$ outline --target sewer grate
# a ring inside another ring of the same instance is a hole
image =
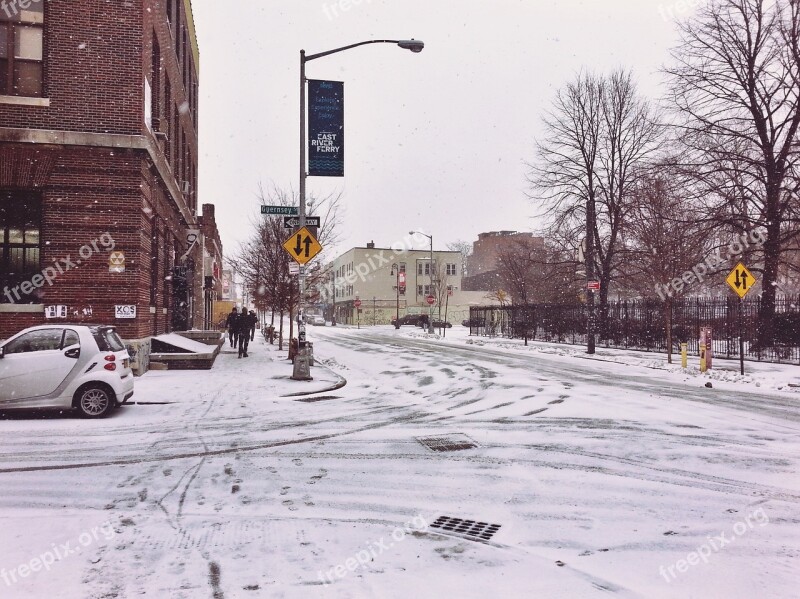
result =
[[[418,437],[417,441],[434,451],[439,452],[456,451],[470,449],[478,447],[476,443],[466,435],[460,434],[447,435],[427,437]]]
[[[445,516],[440,516],[435,522],[430,525],[431,528],[439,529],[446,532],[463,536],[471,540],[489,541],[502,525]]]
[[[311,403],[321,401],[325,401],[329,400],[340,399],[340,396],[325,395],[327,396],[321,396],[305,398],[294,400],[297,401],[307,403]]]

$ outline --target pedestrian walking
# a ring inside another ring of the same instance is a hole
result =
[[[229,340],[231,347],[236,348],[237,336],[237,323],[239,316],[237,308],[234,306],[231,311],[228,315],[225,324],[227,328],[228,332]]]
[[[251,336],[252,326],[252,317],[248,314],[246,309],[243,308],[241,313],[237,320],[236,325],[238,348],[239,348],[238,357],[249,357],[247,352]]]
[[[255,334],[258,324],[258,317],[255,312],[256,311],[250,310],[249,317],[251,325],[251,332],[250,341],[254,341]]]

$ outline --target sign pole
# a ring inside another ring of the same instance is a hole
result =
[[[744,350],[743,327],[743,321],[742,317],[743,307],[743,298],[739,298],[738,307],[739,341],[740,367],[740,374],[743,375],[745,374],[744,369]]]

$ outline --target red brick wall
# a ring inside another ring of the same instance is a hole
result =
[[[185,222],[178,207],[184,203],[184,197],[173,197],[145,151],[115,148],[0,143],[0,188],[40,190],[43,196],[42,268],[69,256],[74,261],[81,247],[109,232],[117,249],[126,252],[126,272],[108,273],[108,250],[102,247],[75,269],[58,276],[51,287],[45,285],[41,291],[42,305],[65,304],[70,308],[69,321],[111,322],[117,324],[124,338],[138,338],[171,330],[172,287],[169,278],[174,257],[182,255],[186,228],[197,228],[193,222]],[[172,154],[170,162],[178,189],[188,179],[192,189],[185,202],[191,207],[197,206],[196,180],[198,148],[194,117],[196,110],[194,59],[189,43],[179,64],[174,40],[187,27],[184,9],[179,23],[168,24],[163,0],[133,0],[124,2],[101,0],[49,0],[45,6],[45,95],[50,101],[50,107],[0,104],[0,127],[6,127],[147,136],[164,150],[167,141],[150,136],[144,116],[144,76],[155,85],[153,116],[163,116],[160,130],[167,133],[166,116],[172,116]],[[0,312],[0,339],[25,327],[44,322],[42,314]],[[114,320],[114,304],[137,304],[138,314],[136,321]],[[152,41],[157,38],[162,61],[157,74],[153,72]],[[153,225],[158,228],[158,260],[153,263]],[[170,80],[171,106],[165,105],[165,81]],[[177,153],[177,139],[186,137],[183,155]],[[92,307],[92,316],[84,317],[81,309]],[[202,302],[202,291],[197,289],[197,301]],[[190,84],[186,93],[184,81]]]
[[[50,108],[6,105],[0,104],[0,126],[107,133],[139,134],[143,124],[143,99],[142,46],[143,12],[142,1],[121,2],[102,0],[49,0],[45,5],[45,69],[44,96],[50,98]]]

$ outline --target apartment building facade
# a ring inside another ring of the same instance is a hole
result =
[[[464,311],[464,301],[480,303],[462,290],[461,255],[458,251],[433,251],[433,266],[429,250],[401,250],[376,247],[372,242],[363,247],[355,247],[343,253],[325,267],[327,275],[320,287],[320,307],[328,321],[335,317],[337,322],[349,324],[389,324],[397,312],[401,315],[427,313],[431,309],[425,298],[431,294],[435,297],[434,314],[438,317],[440,307],[444,318],[445,306],[449,310],[448,319],[453,315],[460,316]],[[405,278],[405,284],[398,285],[398,278]],[[356,300],[360,300],[361,308],[356,308]]]
[[[212,209],[199,217],[197,185],[199,52],[194,29],[190,0],[133,0],[119,3],[102,0],[6,0],[0,8],[0,338],[49,319],[116,323],[125,338],[136,339],[169,331],[201,326],[209,296],[222,291],[214,271],[215,260],[221,267],[222,251]],[[198,235],[210,237],[210,242],[197,243]]]

